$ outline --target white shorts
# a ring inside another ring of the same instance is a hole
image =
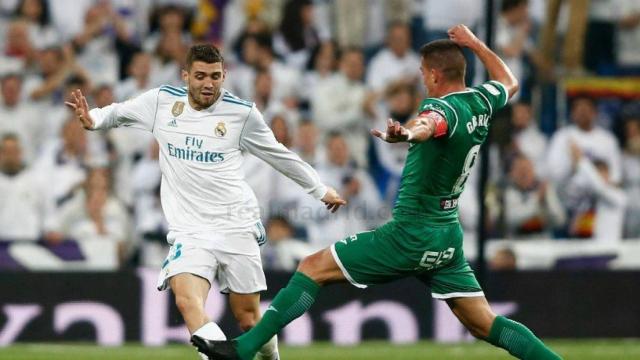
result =
[[[177,235],[162,266],[158,281],[158,290],[164,290],[170,287],[169,280],[172,276],[182,273],[189,273],[204,278],[212,284],[214,279],[217,280],[221,292],[227,294],[231,292],[239,294],[250,294],[260,292],[267,289],[265,276],[262,267],[259,245],[265,238],[264,229],[260,223],[248,230],[222,234],[199,234]]]

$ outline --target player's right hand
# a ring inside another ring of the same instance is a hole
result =
[[[472,31],[466,26],[462,24],[460,24],[453,27],[448,30],[448,34],[450,39],[451,40],[460,46],[472,48],[472,47],[480,42],[480,41]]]
[[[410,131],[404,127],[397,121],[393,121],[392,119],[387,119],[387,129],[383,132],[376,129],[372,129],[371,132],[372,135],[390,143],[395,143],[400,142],[409,141],[411,136]]]
[[[88,130],[93,129],[94,123],[89,114],[89,107],[86,99],[79,88],[71,93],[71,101],[65,102],[65,104],[74,110],[76,116],[81,123],[84,128]]]
[[[347,204],[347,202],[339,195],[335,189],[328,186],[327,191],[321,200],[333,214],[335,212],[339,209],[339,207]]]

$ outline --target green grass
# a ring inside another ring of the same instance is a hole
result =
[[[380,359],[405,360],[432,359],[436,360],[459,359],[488,360],[512,359],[506,352],[481,342],[466,344],[445,345],[426,342],[404,346],[394,346],[384,342],[368,342],[354,347],[337,347],[327,343],[319,343],[309,347],[282,347],[281,352],[282,360],[375,360]],[[199,360],[194,351],[186,345],[175,345],[159,348],[148,348],[133,344],[115,348],[100,348],[92,345],[74,344],[55,344],[22,344],[0,349],[0,360],[89,360],[93,359],[116,360],[174,360]],[[564,340],[562,341],[550,341],[549,344],[566,359],[584,360],[599,359],[597,360],[610,359],[614,360],[640,359],[640,340]]]

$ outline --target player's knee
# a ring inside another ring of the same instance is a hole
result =
[[[320,267],[322,260],[322,253],[315,253],[304,258],[299,264],[297,271],[302,273],[317,282],[321,282],[318,275],[318,270]]]
[[[489,336],[490,332],[495,316],[492,312],[488,310],[484,316],[477,318],[473,323],[467,324],[467,328],[472,335],[476,338],[483,340]]]

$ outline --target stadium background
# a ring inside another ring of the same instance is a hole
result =
[[[490,143],[484,147],[482,163],[474,169],[460,204],[461,221],[465,229],[465,251],[481,279],[496,311],[524,322],[545,339],[639,338],[640,334],[640,283],[640,79],[640,2],[633,0],[307,0],[1,0],[0,15],[0,359],[50,358],[49,348],[67,357],[110,359],[109,353],[93,354],[91,348],[53,347],[54,343],[83,342],[115,347],[130,342],[152,347],[186,341],[187,335],[169,295],[153,290],[157,269],[166,254],[164,223],[158,197],[157,148],[150,135],[131,129],[85,134],[62,104],[70,89],[81,88],[93,106],[105,106],[163,84],[183,86],[179,74],[189,44],[209,41],[222,47],[228,71],[225,87],[241,98],[257,103],[278,139],[314,166],[325,181],[347,197],[351,205],[334,216],[328,216],[290,181],[255,158],[247,158],[245,172],[259,200],[270,243],[262,250],[270,289],[262,298],[267,304],[302,256],[355,232],[371,228],[389,219],[407,147],[374,141],[368,134],[370,127],[382,128],[388,116],[403,122],[411,118],[424,92],[419,80],[419,46],[425,42],[445,36],[447,27],[460,23],[468,25],[506,61],[521,82],[521,91],[493,121]],[[413,280],[407,280],[363,292],[341,285],[326,293],[308,315],[290,325],[281,336],[284,344],[307,347],[314,340],[354,346],[364,340],[386,339],[402,345],[428,340],[454,345],[472,341],[442,303],[431,300],[426,289]],[[613,343],[585,341],[558,344],[568,358],[615,359],[640,358],[635,339]],[[428,345],[419,350],[438,358],[497,358],[499,351],[478,355],[476,347]],[[212,292],[207,308],[228,334],[238,333],[222,296]],[[371,359],[391,349],[398,359],[416,359],[419,353],[367,342],[359,346]],[[469,53],[468,84],[483,82],[486,74]],[[196,355],[171,347],[152,356],[172,358]],[[358,358],[347,348],[332,348],[327,358]],[[292,349],[293,358],[312,358]],[[138,347],[122,357],[135,358]]]

